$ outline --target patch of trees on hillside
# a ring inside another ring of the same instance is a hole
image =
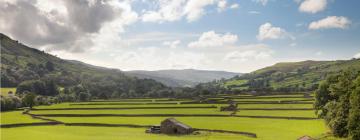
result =
[[[342,137],[348,137],[354,140],[360,140],[360,70],[350,69],[349,70],[343,71],[338,74],[329,76],[323,81],[321,83],[318,88],[315,92],[315,108],[319,117],[324,118],[327,124],[330,128],[332,132],[335,136]]]

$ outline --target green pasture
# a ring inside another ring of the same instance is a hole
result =
[[[16,89],[17,88],[1,88],[1,90],[0,91],[1,91],[0,95],[7,96],[8,92],[12,91],[15,95]]]
[[[8,124],[25,123],[42,122],[43,122],[43,121],[35,119],[33,119],[29,116],[28,115],[24,115],[23,116],[22,111],[11,111],[9,112],[1,112],[1,124]]]
[[[224,117],[175,117],[176,119],[189,125],[195,128],[218,129],[238,131],[243,131],[256,133],[258,135],[258,139],[263,140],[288,140],[295,139],[305,134],[310,136],[317,137],[323,134],[327,130],[322,120],[297,120],[275,119],[268,119],[246,118]],[[125,124],[152,125],[156,125],[160,123],[160,122],[167,117],[87,117],[86,119],[79,117],[47,117],[49,118],[65,122],[72,123],[76,122],[78,123],[82,122],[93,123]]]
[[[47,110],[32,110],[31,113],[36,114],[122,114],[206,114],[210,114],[230,115],[227,117],[198,117],[200,116],[174,117],[178,120],[195,128],[224,130],[249,132],[257,134],[258,138],[252,138],[240,135],[221,133],[200,132],[200,134],[195,134],[183,136],[175,136],[159,134],[148,134],[144,132],[146,128],[108,127],[76,126],[55,125],[53,126],[32,126],[12,128],[1,128],[1,139],[21,140],[25,139],[30,140],[34,139],[39,140],[45,139],[58,140],[98,140],[102,139],[113,140],[117,139],[142,140],[199,140],[214,140],[218,139],[225,140],[292,140],[304,135],[309,135],[316,138],[322,137],[328,131],[323,121],[319,119],[311,120],[296,120],[263,118],[253,118],[231,117],[229,112],[222,112],[218,110],[222,106],[227,106],[227,104],[209,104],[205,103],[199,104],[137,104],[140,103],[151,103],[156,102],[167,103],[178,102],[168,98],[154,99],[145,98],[143,99],[137,99],[99,100],[92,102],[64,103],[47,106],[36,106],[35,109],[49,109]],[[313,104],[238,104],[239,111],[235,115],[248,116],[302,117],[316,118],[313,110],[275,110],[278,109],[293,109],[304,108],[309,109],[313,108]],[[161,121],[169,117],[148,117],[141,116],[137,117],[42,117],[68,123],[91,123],[114,124],[156,125],[159,125]],[[11,124],[24,123],[43,122],[40,120],[34,119],[27,115],[23,115],[21,111],[12,111],[10,112],[1,112],[1,124]],[[306,99],[298,95],[293,98],[280,98],[285,95],[262,96],[236,95],[236,97],[249,97],[249,99],[233,99],[237,101],[260,101],[297,100]],[[209,107],[214,106],[218,108],[169,108],[153,109],[148,107]],[[230,98],[235,96],[210,97],[213,99],[222,99],[225,97]],[[263,110],[240,110],[243,108],[265,109]],[[57,109],[65,109],[67,108],[76,108],[79,110],[54,110]],[[131,108],[129,109],[105,109],[107,108]],[[278,98],[263,98],[265,97],[280,97]],[[88,108],[100,108],[92,110]],[[87,105],[95,103],[97,105]],[[274,110],[264,110],[266,109],[276,109]]]
[[[138,104],[130,105],[126,104],[114,105],[108,105],[107,103],[94,105],[77,105],[73,103],[64,103],[60,104],[56,104],[49,106],[37,106],[34,108],[41,109],[48,109],[65,108],[104,108],[117,107],[121,108],[132,107],[145,107],[143,108],[150,107],[202,107],[200,106],[206,107],[215,105],[217,104],[165,104],[167,105],[161,104]]]
[[[50,110],[42,111],[32,111],[33,114],[225,114],[225,115],[230,113],[228,112],[220,112],[219,109],[215,108],[210,108],[212,109],[203,108],[205,109],[139,109],[119,110],[75,110],[77,111],[71,110]]]
[[[141,128],[105,127],[91,127],[69,126],[65,126],[59,125],[57,126],[46,126],[26,127],[5,129],[1,129],[1,139],[6,140],[62,140],[220,140],[234,140],[238,139],[245,140],[253,140],[253,138],[249,138],[244,136],[239,135],[216,133],[203,132],[198,135],[174,136],[168,135],[150,134],[144,133],[145,129]]]
[[[309,100],[313,100],[310,98],[311,99],[301,98],[251,98],[249,99],[232,99],[235,101],[294,101]]]
[[[313,110],[280,110],[282,111],[276,110],[240,110],[238,111],[237,111],[236,115],[254,116],[273,116],[290,117],[307,117],[316,118],[316,116]]]
[[[313,105],[311,104],[240,104],[239,103],[238,108],[266,108],[264,109],[271,108],[291,108],[289,109],[294,108],[313,108]]]

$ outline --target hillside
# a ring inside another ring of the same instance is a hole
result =
[[[360,59],[353,59],[351,60],[323,61],[310,61],[294,62],[278,63],[272,66],[257,70],[253,72],[239,77],[235,77],[220,83],[224,86],[231,89],[247,90],[252,89],[271,89],[285,91],[294,90],[299,91],[312,90],[316,88],[319,82],[325,78],[328,75],[337,73],[342,70],[350,68],[360,69]]]
[[[91,94],[96,97],[100,96],[106,98],[113,96],[117,96],[133,94],[140,94],[138,96],[146,94],[151,91],[155,91],[163,89],[167,89],[167,87],[160,83],[150,79],[139,79],[135,77],[125,75],[122,71],[115,69],[110,69],[91,65],[81,62],[73,60],[65,60],[39,50],[27,46],[22,44],[17,41],[13,40],[5,35],[0,33],[1,49],[1,87],[15,87],[23,81],[31,80],[50,79],[55,80],[60,87],[68,87],[75,86],[80,84],[88,89]]]
[[[205,82],[209,82],[215,80],[219,80],[224,78],[227,79],[233,77],[237,75],[241,75],[240,73],[236,73],[223,71],[215,71],[201,70],[189,69],[185,69],[183,70],[170,70],[148,71],[128,71],[125,73],[141,78],[148,78],[153,79],[162,83],[168,86],[175,87],[183,87],[194,86],[197,84]]]

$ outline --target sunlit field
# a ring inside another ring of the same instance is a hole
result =
[[[322,119],[317,119],[311,104],[296,104],[296,101],[309,99],[296,96],[289,98],[281,98],[285,96],[276,95],[272,96],[225,96],[211,97],[211,99],[226,100],[233,98],[233,101],[251,101],[255,104],[238,104],[238,109],[235,114],[229,111],[220,111],[221,106],[229,105],[225,103],[197,103],[195,100],[193,104],[183,104],[178,102],[188,102],[193,100],[150,99],[132,99],[114,100],[110,101],[106,100],[96,100],[89,102],[66,103],[56,104],[49,106],[36,106],[30,113],[43,118],[61,122],[63,124],[39,126],[24,126],[9,128],[1,128],[1,138],[14,140],[31,139],[51,139],[55,140],[60,139],[78,140],[99,139],[136,139],[147,140],[152,139],[156,140],[163,139],[184,139],[188,140],[197,139],[215,139],[236,140],[240,139],[245,140],[254,140],[259,139],[264,140],[295,139],[304,135],[308,135],[317,138],[321,137],[328,131]],[[182,122],[189,125],[194,128],[249,132],[257,134],[257,139],[243,135],[199,131],[199,133],[183,136],[173,136],[161,134],[149,134],[145,133],[146,126],[159,125],[161,121],[169,117],[173,117]],[[20,111],[1,112],[1,124],[34,124],[47,121],[36,119],[24,114]],[[102,124],[137,125],[139,128],[123,126],[112,127],[98,126],[72,126],[69,124],[79,124],[79,123]],[[286,100],[293,99],[295,104],[260,104],[264,99],[271,101]],[[234,99],[240,97],[246,97],[250,99]],[[16,135],[19,133],[23,135]]]

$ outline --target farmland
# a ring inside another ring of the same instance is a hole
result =
[[[33,118],[29,115],[23,114],[21,110],[1,113],[1,139],[10,139],[14,140],[27,139],[78,139],[127,139],[184,139],[188,140],[195,139],[225,139],[230,140],[235,139],[254,140],[258,139],[265,140],[288,139],[295,139],[304,135],[308,135],[317,138],[321,137],[328,131],[322,119],[317,119],[313,110],[312,105],[306,102],[312,102],[311,98],[305,98],[300,95],[281,95],[263,96],[241,95],[232,96],[222,95],[222,96],[207,98],[208,99],[216,99],[215,103],[207,103],[196,100],[160,99],[129,99],[107,100],[95,100],[88,102],[66,103],[57,104],[49,106],[37,106],[29,114],[48,120],[44,120]],[[180,121],[193,127],[199,129],[222,130],[255,133],[257,137],[255,138],[244,135],[202,131],[198,133],[184,136],[180,136],[157,134],[149,134],[144,132],[146,128],[152,125],[158,125],[163,119],[173,117]],[[227,106],[226,100],[232,100],[239,103],[236,114],[230,115],[232,112],[218,110],[222,106]],[[37,126],[31,126],[34,124],[55,121],[60,124],[53,124]],[[27,124],[22,126],[4,128],[15,124]],[[291,103],[283,102],[291,99]],[[250,101],[249,103],[241,104],[245,101]],[[266,100],[266,104],[261,104]],[[309,100],[304,103],[303,100]],[[274,100],[275,104],[271,104]],[[95,124],[99,126],[91,126]],[[19,133],[23,135],[16,135]]]
[[[7,95],[10,91],[14,93],[16,92],[16,88],[0,88],[1,90],[0,95],[7,96]]]

